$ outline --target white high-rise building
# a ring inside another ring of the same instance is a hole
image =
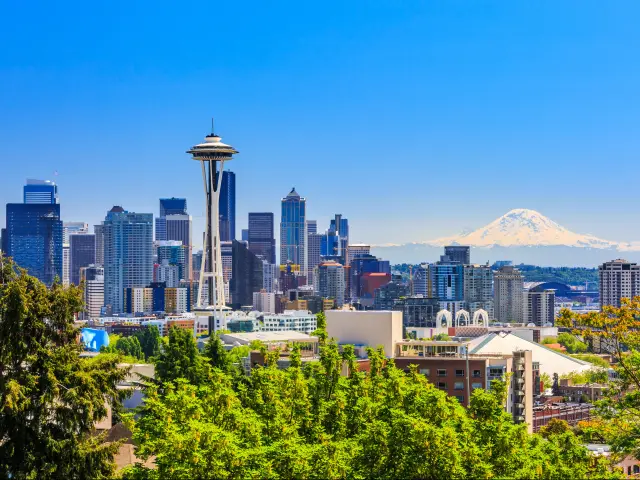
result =
[[[83,222],[63,222],[63,244],[70,244],[69,236],[73,234],[87,234],[89,230],[88,224]]]
[[[275,293],[270,293],[264,289],[259,292],[253,292],[253,308],[259,312],[276,314]]]
[[[622,259],[617,259],[609,262],[606,262],[599,267],[599,280],[600,298],[601,306],[609,306],[620,307],[622,298],[632,298],[640,295],[640,266]]]
[[[64,243],[62,248],[63,260],[62,282],[64,286],[70,286],[70,246],[68,243]]]
[[[494,311],[495,319],[500,322],[513,323],[522,323],[524,311],[523,302],[523,277],[520,271],[516,268],[512,266],[504,266],[494,273]]]
[[[102,308],[104,305],[104,270],[101,266],[92,265],[80,268],[81,281],[84,282],[84,302],[85,304],[84,319],[96,319],[100,317]]]
[[[177,265],[173,265],[169,264],[169,261],[165,259],[162,263],[154,266],[154,281],[159,282],[164,282],[166,287],[180,287],[180,267]]]
[[[277,288],[277,279],[279,272],[279,266],[275,264],[271,264],[266,261],[263,261],[263,286],[264,290],[268,293],[274,293]]]

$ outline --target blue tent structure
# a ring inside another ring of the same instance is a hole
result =
[[[87,328],[83,328],[81,331],[81,340],[84,345],[86,350],[91,351],[100,351],[101,347],[109,345],[109,338],[107,333],[103,330]]]

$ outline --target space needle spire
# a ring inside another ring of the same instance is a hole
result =
[[[203,309],[202,289],[205,279],[208,280],[209,304],[215,313],[227,309],[224,288],[219,222],[219,200],[225,162],[232,160],[234,155],[239,152],[231,146],[221,142],[221,137],[214,133],[212,120],[212,133],[206,136],[204,142],[194,146],[186,152],[191,155],[193,159],[200,162],[201,166],[204,190],[206,199],[206,221],[202,265],[200,272],[199,285],[196,309]]]

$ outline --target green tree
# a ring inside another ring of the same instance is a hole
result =
[[[450,341],[451,339],[451,338],[448,334],[444,333],[439,333],[434,336],[432,340],[437,341]]]
[[[156,325],[149,325],[137,332],[134,335],[139,341],[145,359],[148,361],[153,357],[158,356],[160,352],[161,338],[159,330]]]
[[[568,353],[573,354],[578,353],[582,353],[586,352],[588,348],[586,344],[578,339],[573,335],[564,331],[563,333],[559,334],[557,338],[557,341],[566,348]]]
[[[126,376],[126,370],[117,367],[118,356],[102,355],[92,359],[80,358],[81,347],[77,340],[79,332],[74,326],[74,315],[82,311],[82,294],[78,287],[63,288],[58,282],[49,288],[14,265],[9,259],[0,257],[0,478],[29,479],[74,479],[107,478],[113,473],[113,456],[119,445],[103,443],[104,437],[91,435],[95,424],[107,415],[107,405],[116,408],[122,397],[116,386]]]
[[[319,342],[322,346],[326,342],[328,337],[327,330],[326,316],[324,312],[320,312],[316,314],[317,322],[317,329],[311,334],[319,338]]]
[[[156,378],[162,383],[171,382],[183,378],[195,385],[200,385],[204,383],[208,377],[210,369],[205,359],[199,352],[191,331],[173,326],[169,330],[168,338],[156,360]]]
[[[221,369],[226,372],[230,372],[233,367],[232,360],[230,354],[226,351],[218,333],[214,333],[209,339],[204,350],[204,354],[208,359],[212,367]]]

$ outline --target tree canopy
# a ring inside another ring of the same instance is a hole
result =
[[[118,355],[101,355],[92,359],[80,359],[81,346],[78,340],[79,332],[74,326],[74,315],[82,310],[81,289],[73,286],[66,288],[56,282],[50,289],[38,280],[15,266],[9,259],[0,257],[0,392],[0,478],[27,479],[69,479],[108,478],[113,471],[113,457],[118,445],[104,443],[104,437],[91,435],[95,424],[107,415],[107,405],[117,407],[122,397],[115,385],[125,377],[126,371],[117,367]]]
[[[136,416],[130,415],[127,419],[139,447],[136,454],[143,459],[155,457],[156,469],[147,469],[139,465],[128,468],[123,477],[130,479],[251,478],[365,479],[430,478],[608,478],[620,475],[610,471],[607,459],[592,457],[571,431],[551,429],[545,437],[527,434],[526,425],[516,425],[504,410],[506,386],[496,381],[490,391],[474,390],[469,410],[431,384],[413,366],[408,373],[401,370],[379,350],[369,349],[370,372],[359,371],[353,347],[346,345],[341,353],[335,343],[329,341],[321,350],[320,360],[302,365],[298,349],[292,348],[291,367],[282,371],[273,360],[264,367],[254,367],[247,378],[236,371],[226,372],[226,359],[209,363],[206,377],[195,382],[173,377],[148,388],[146,403]]]

